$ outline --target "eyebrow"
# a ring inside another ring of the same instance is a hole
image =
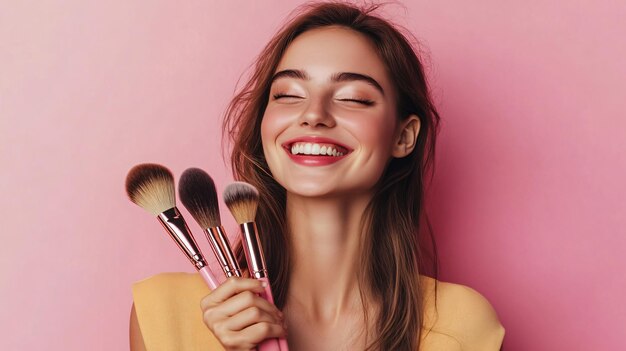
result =
[[[358,73],[350,72],[337,72],[332,75],[330,81],[333,82],[362,81],[374,87],[384,96],[384,91],[381,85],[374,79],[370,76]],[[310,78],[306,72],[302,70],[296,69],[287,69],[275,73],[271,80],[271,83],[280,78],[292,78],[304,80],[310,80]]]

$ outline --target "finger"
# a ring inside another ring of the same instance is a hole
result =
[[[224,322],[226,330],[235,331],[240,331],[256,323],[265,322],[283,325],[283,320],[278,315],[269,313],[262,309],[256,306],[252,306],[234,315],[230,318]]]
[[[246,339],[255,344],[259,344],[264,340],[270,338],[277,338],[286,337],[286,332],[284,328],[280,325],[266,322],[260,322],[252,325],[246,328],[241,331],[241,335],[245,335]]]
[[[256,343],[252,343],[246,336],[239,332],[229,332],[220,336],[219,340],[222,345],[227,350],[256,350]]]
[[[217,305],[230,298],[230,297],[243,291],[251,290],[255,292],[260,292],[265,291],[261,281],[253,279],[234,277],[230,277],[222,284],[201,300],[201,308],[204,310],[209,307]]]
[[[258,307],[266,313],[276,316],[279,319],[282,313],[273,304],[262,298],[252,291],[243,291],[223,302],[219,305],[213,307],[211,313],[217,318],[233,316],[251,307]]]

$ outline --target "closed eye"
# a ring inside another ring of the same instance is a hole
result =
[[[355,103],[361,104],[366,106],[370,106],[374,105],[374,101],[373,100],[365,99],[350,99],[346,98],[348,99],[338,99],[338,101],[354,102]],[[304,99],[304,97],[293,95],[278,93],[277,93],[273,95],[273,99],[276,100],[283,98],[285,98]]]
[[[374,101],[373,100],[365,99],[339,99],[339,101],[343,101],[354,102],[368,106],[370,106],[374,105]]]
[[[273,97],[276,101],[276,99],[285,98],[298,98],[302,99],[304,97],[292,95],[287,94],[277,93],[278,94],[274,94]]]

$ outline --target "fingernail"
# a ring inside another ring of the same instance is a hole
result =
[[[266,286],[267,288],[268,284],[266,281],[262,281],[261,284],[261,286],[265,288]]]

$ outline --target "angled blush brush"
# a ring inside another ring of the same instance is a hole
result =
[[[193,217],[204,230],[206,237],[209,242],[216,257],[226,277],[237,276],[241,278],[242,274],[224,229],[221,224],[217,194],[214,182],[208,174],[199,168],[188,168],[181,176],[178,189],[181,201]]]
[[[189,229],[182,215],[176,207],[176,202],[174,180],[172,173],[164,166],[149,163],[135,166],[129,172],[126,179],[126,191],[131,201],[157,217],[159,221],[186,256],[199,272],[205,281],[212,290],[218,286],[218,282],[211,272],[203,255]]]
[[[253,186],[244,182],[234,182],[227,186],[223,193],[224,201],[235,219],[240,226],[241,232],[241,238],[251,277],[266,282],[265,292],[260,296],[272,303],[274,303],[264,256],[262,248],[260,244],[259,235],[254,220],[256,216],[259,200],[259,191]],[[288,344],[284,338],[277,339],[269,339],[260,344],[258,350],[261,351],[272,351],[277,350],[284,351],[288,351]]]

